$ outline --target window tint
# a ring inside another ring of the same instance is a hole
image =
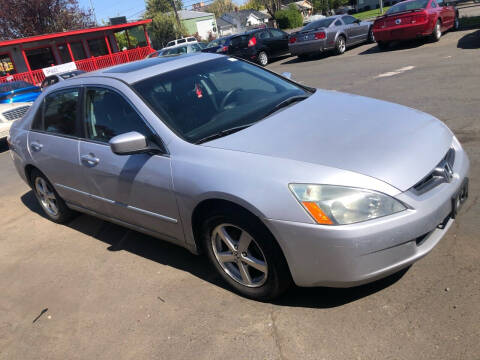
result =
[[[442,0],[437,0],[437,1],[438,6],[442,7],[440,6],[445,6],[444,1]]]
[[[275,29],[270,29],[270,31],[275,38],[281,38],[285,35],[284,34],[282,31]]]
[[[199,52],[201,51],[201,49],[200,45],[196,44],[189,44],[188,47],[189,47],[188,49],[188,53]]]
[[[44,130],[51,133],[74,136],[78,136],[77,125],[78,105],[79,93],[79,89],[70,89],[68,90],[53,93],[47,96],[45,100],[44,111]]]
[[[431,3],[431,7],[434,8],[438,7],[437,6],[435,2],[436,1],[432,1]]]
[[[178,41],[177,39],[177,44],[184,43],[186,42],[186,39],[179,39]]]
[[[335,19],[329,18],[325,18],[327,19],[323,19],[315,21],[314,21],[306,25],[302,30],[308,30],[315,29],[323,27],[329,27],[330,25],[334,20]]]
[[[262,31],[258,33],[258,37],[261,39],[266,39],[271,38],[271,36],[270,32],[266,31]]]
[[[167,47],[172,46],[176,44],[175,41],[170,41],[172,42],[168,42],[166,46]]]
[[[104,142],[108,142],[112,137],[132,131],[136,131],[144,135],[148,138],[152,138],[153,134],[138,114],[128,102],[121,96],[117,93],[110,90],[97,88],[91,88],[87,90],[86,99],[86,109],[85,113],[86,129],[86,137],[89,139]]]
[[[43,114],[43,101],[42,103],[37,110],[37,111],[33,120],[31,127],[32,130],[43,130],[42,118]]]
[[[242,36],[237,36],[232,38],[231,41],[231,46],[234,47],[246,46],[248,42],[249,38],[249,36],[247,35],[240,35]]]
[[[423,9],[428,5],[429,1],[430,0],[414,0],[412,1],[404,1],[396,4],[389,8],[385,14],[387,14],[387,15],[396,13],[410,10]],[[436,3],[440,5],[438,1]]]
[[[342,26],[343,24],[339,18],[335,23],[334,25],[337,26]]]
[[[353,24],[356,20],[357,19],[351,16],[345,16],[343,17],[342,18],[343,22],[347,25]]]

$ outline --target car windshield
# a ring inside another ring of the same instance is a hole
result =
[[[398,3],[390,8],[386,11],[386,15],[390,15],[396,13],[413,10],[421,9],[425,9],[429,1],[430,0],[414,0],[412,1],[406,1]]]
[[[326,19],[325,19],[314,21],[305,26],[301,31],[308,30],[324,27],[329,27],[331,23],[336,19],[332,18],[328,18]]]
[[[226,42],[229,39],[227,38],[221,38],[214,40],[209,43],[208,42],[207,48],[219,46],[223,46]]]
[[[172,130],[185,140],[193,143],[217,133],[252,124],[261,120],[267,116],[281,103],[290,98],[311,95],[306,90],[282,78],[256,66],[233,58],[223,57],[181,68],[177,70],[154,76],[136,83],[132,85],[144,100]]]

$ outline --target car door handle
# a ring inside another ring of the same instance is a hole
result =
[[[100,161],[100,159],[94,156],[96,155],[92,154],[87,154],[89,155],[84,155],[80,157],[82,163],[87,166],[89,167],[93,167],[97,165]]]
[[[30,147],[33,150],[31,151],[37,152],[41,151],[41,150],[43,147],[43,145],[37,142],[31,142]]]

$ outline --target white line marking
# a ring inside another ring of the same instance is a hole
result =
[[[415,66],[407,66],[400,68],[393,71],[380,74],[375,77],[375,78],[379,78],[388,77],[400,74],[406,71],[407,71],[411,70],[415,68]]]

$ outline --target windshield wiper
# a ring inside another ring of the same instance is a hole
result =
[[[251,123],[243,125],[235,127],[234,127],[217,132],[202,138],[196,141],[195,144],[199,144],[219,138],[226,136],[244,129],[254,124],[255,123]]]
[[[287,106],[295,102],[298,102],[306,99],[311,95],[297,95],[288,98],[284,100],[278,104],[265,115],[265,117],[266,117],[281,109],[282,108]]]

